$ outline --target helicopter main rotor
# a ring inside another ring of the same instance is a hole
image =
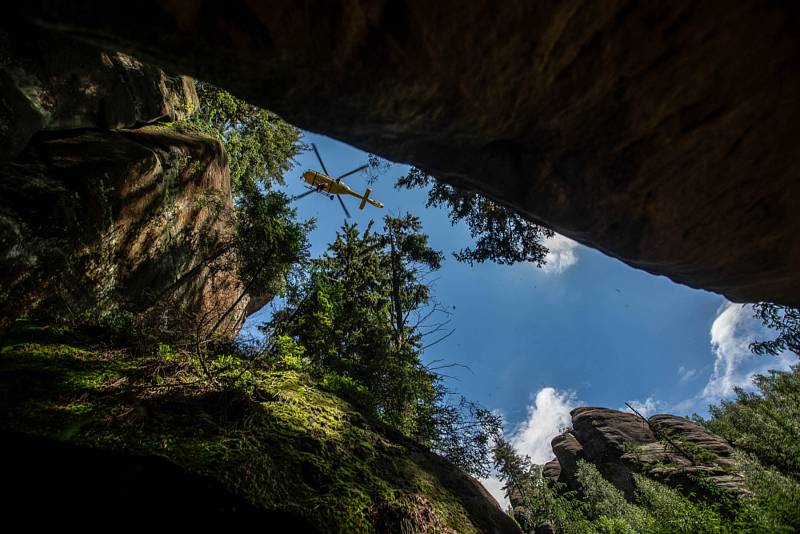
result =
[[[333,179],[327,169],[314,142],[310,144],[322,169],[328,179],[335,180],[334,184],[339,184],[343,178],[344,178],[362,171],[368,167],[367,164],[360,166]],[[329,198],[336,197],[347,218],[351,217],[350,213],[339,194],[329,194]],[[292,200],[297,200],[305,197],[315,192],[324,193],[324,189],[314,188],[313,185],[309,191],[293,197]]]

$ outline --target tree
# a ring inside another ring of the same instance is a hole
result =
[[[292,168],[294,157],[305,148],[300,141],[301,132],[270,111],[252,105],[219,88],[205,82],[197,81],[196,88],[200,102],[199,108],[190,121],[194,127],[222,141],[229,159],[231,182],[234,197],[256,184],[267,190],[275,183],[283,184],[284,173]]]
[[[320,376],[332,372],[353,378],[370,392],[372,409],[381,419],[413,436],[422,405],[436,397],[432,375],[419,361],[420,335],[406,327],[407,318],[428,304],[429,298],[427,287],[419,283],[415,276],[427,260],[429,268],[438,268],[439,254],[428,247],[426,238],[418,234],[419,222],[410,216],[402,220],[387,217],[384,233],[373,232],[370,224],[362,233],[355,224],[345,224],[323,257],[312,262],[312,275],[290,299],[289,308],[276,314],[272,322],[272,330],[287,333],[305,347],[311,366]]]
[[[511,264],[524,261],[534,263],[540,267],[544,265],[548,251],[542,240],[554,236],[553,231],[531,222],[509,209],[490,200],[476,192],[461,190],[447,184],[434,180],[431,176],[416,168],[412,168],[408,175],[399,178],[396,184],[397,188],[410,188],[431,186],[426,206],[447,207],[452,225],[465,220],[476,245],[454,253],[456,260],[471,264],[491,261],[501,264]]]
[[[427,337],[441,333],[447,321],[433,322],[445,310],[433,300],[426,277],[440,267],[441,253],[430,248],[417,217],[406,215],[401,217],[385,217],[382,231],[373,231],[371,222],[363,232],[354,224],[345,223],[323,257],[313,261],[311,272],[290,295],[287,307],[276,313],[263,329],[273,340],[287,335],[303,348],[309,367],[322,384],[384,422],[445,456],[468,472],[485,473],[490,431],[500,423],[496,415],[447,391],[436,372],[423,365],[420,358]]]
[[[736,391],[736,398],[729,401],[722,401],[720,405],[708,407],[712,417],[707,421],[699,420],[712,431],[722,436],[738,448],[753,454],[766,466],[774,466],[800,481],[800,366],[795,366],[789,371],[771,371],[766,375],[756,375],[753,380],[758,392],[747,392],[738,387]]]
[[[307,235],[314,227],[316,221],[310,220],[301,222],[297,220],[296,210],[290,207],[290,200],[284,193],[272,191],[262,193],[255,184],[248,184],[241,188],[234,214],[236,232],[231,245],[236,253],[237,260],[236,265],[239,278],[247,287],[250,293],[270,298],[284,291],[288,273],[294,266],[306,260],[308,256],[308,246]]]
[[[225,323],[239,324],[240,318],[231,319],[231,314],[248,294],[257,303],[266,302],[284,291],[287,277],[294,266],[306,260],[308,253],[307,233],[314,227],[314,220],[299,221],[287,195],[272,189],[275,183],[282,184],[284,173],[293,166],[293,158],[302,148],[299,130],[285,122],[272,112],[255,107],[208,83],[196,81],[200,106],[188,122],[176,123],[176,127],[216,138],[223,143],[227,155],[231,181],[232,209],[227,209],[228,201],[210,191],[196,200],[198,207],[210,207],[231,231],[225,236],[214,235],[210,243],[202,233],[195,238],[205,257],[156,298],[161,302],[179,286],[187,283],[208,269],[210,277],[221,272],[234,272],[244,289],[227,310],[211,310],[195,321],[209,324],[195,329],[210,337]],[[220,291],[236,290],[235,284],[227,283],[235,287],[216,288]],[[232,278],[223,275],[220,280],[228,283]]]
[[[438,311],[443,311],[437,306],[423,314],[420,312],[430,303],[430,289],[426,282],[427,275],[441,268],[442,253],[429,248],[427,236],[421,232],[421,224],[418,218],[408,214],[403,217],[385,217],[385,231],[379,238],[380,245],[389,252],[385,254],[381,267],[387,271],[391,282],[390,302],[394,342],[398,351],[407,341],[417,346],[424,335],[420,329],[427,317]],[[413,312],[418,315],[413,325],[408,324]]]
[[[774,340],[758,341],[750,345],[750,350],[759,355],[769,354],[775,356],[786,350],[791,351],[800,356],[800,309],[766,302],[761,302],[753,305],[755,317],[761,320],[766,327],[777,331],[778,335]]]

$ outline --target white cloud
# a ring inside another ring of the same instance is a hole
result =
[[[507,510],[510,506],[510,503],[503,489],[503,484],[495,475],[488,478],[483,478],[479,480],[487,490],[498,502],[503,510]]]
[[[644,402],[636,400],[628,401],[628,404],[641,414],[642,416],[647,417],[656,413],[660,410],[663,410],[663,403],[657,400],[652,397],[648,397]],[[628,411],[628,407],[626,406],[620,409],[622,411]]]
[[[556,233],[552,238],[545,239],[543,244],[547,247],[549,251],[545,256],[546,262],[542,269],[545,273],[552,274],[560,274],[578,262],[578,255],[576,249],[580,244],[568,238]]]
[[[681,383],[685,383],[689,381],[693,378],[697,376],[699,370],[695,369],[688,369],[681,365],[678,370],[679,379]]]
[[[755,340],[772,338],[775,334],[764,328],[760,322],[754,318],[752,306],[747,304],[736,304],[726,301],[720,306],[710,331],[712,351],[715,357],[714,370],[701,395],[705,400],[713,402],[734,396],[734,387],[751,388],[753,375],[766,373],[770,369],[787,369],[798,360],[792,353],[785,352],[776,357],[754,355],[749,349],[749,345]]]
[[[571,422],[570,411],[577,405],[573,393],[567,392],[560,392],[551,387],[544,387],[536,395],[533,403],[528,406],[527,419],[517,427],[512,436],[510,441],[518,453],[529,456],[532,462],[538,464],[543,464],[554,458],[550,442],[565,427],[570,426]]]
[[[527,410],[527,419],[515,429],[509,441],[518,454],[529,457],[533,463],[543,464],[555,457],[552,450],[550,443],[555,436],[559,434],[561,429],[571,424],[570,411],[578,405],[573,392],[561,392],[551,387],[546,387],[539,390]],[[491,493],[504,509],[508,507],[509,503],[502,489],[502,483],[494,475],[486,479],[481,479],[481,483]]]

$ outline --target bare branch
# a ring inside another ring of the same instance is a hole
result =
[[[435,341],[427,345],[423,346],[421,350],[425,350],[443,341],[452,335],[455,331],[455,329],[452,329],[449,333],[439,338]]]

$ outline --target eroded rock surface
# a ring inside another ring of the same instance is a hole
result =
[[[594,464],[600,473],[629,499],[634,500],[635,488],[633,473],[637,472],[687,492],[701,493],[706,490],[697,477],[702,477],[719,487],[736,492],[743,492],[743,481],[735,471],[732,447],[722,438],[685,418],[667,414],[655,415],[646,420],[633,414],[604,408],[582,407],[571,411],[573,428],[552,439],[552,447],[557,458],[546,465],[546,476],[553,478],[553,473],[558,473],[558,482],[564,483],[569,489],[580,490],[576,475],[579,459]]]
[[[588,407],[575,408],[571,413],[573,425],[571,432],[581,447],[584,459],[596,465],[601,474],[628,497],[633,498],[634,484],[630,471],[621,461],[621,457],[631,448],[655,441],[655,437],[645,421],[633,414],[604,408]]]
[[[648,421],[660,440],[633,449],[621,457],[622,462],[632,469],[674,487],[682,487],[686,491],[700,493],[705,490],[695,477],[701,475],[719,487],[738,492],[743,491],[743,479],[735,473],[734,458],[734,450],[726,440],[710,432],[701,426],[682,417],[665,414],[651,416]]]
[[[569,488],[574,490],[578,489],[578,483],[575,475],[578,467],[578,460],[584,460],[583,447],[571,432],[564,432],[552,440],[551,445],[556,458],[548,464],[550,473],[554,473],[555,469],[553,462],[558,462],[558,476],[557,481],[566,484]]]
[[[117,129],[148,123],[181,120],[198,107],[198,99],[192,80],[183,76],[170,76],[160,69],[120,52],[101,50],[58,34],[16,21],[15,24],[0,29],[0,163],[13,159],[23,150],[33,135],[39,130],[65,130],[83,128]]]
[[[213,322],[212,315],[228,309],[243,291],[235,273],[213,269],[215,261],[224,261],[232,227],[230,219],[231,199],[227,160],[220,142],[181,133],[165,127],[149,126],[134,130],[80,130],[38,134],[18,160],[0,169],[0,294],[5,305],[1,318],[4,323],[22,314],[31,318],[78,319],[82,313],[102,313],[117,308],[139,311],[163,305],[170,318],[188,324],[200,315]],[[222,331],[235,331],[247,301],[246,297],[224,322]]]
[[[255,103],[273,109],[298,126],[326,134],[397,161],[411,162],[445,181],[482,192],[561,233],[649,272],[666,275],[678,282],[722,293],[734,301],[771,301],[800,306],[800,171],[796,163],[800,145],[800,44],[795,28],[800,24],[800,3],[753,0],[738,2],[581,2],[403,1],[334,2],[309,7],[291,1],[263,2],[236,0],[224,3],[153,0],[120,4],[96,1],[73,3],[33,0],[15,5],[21,17],[94,43],[128,52],[168,68],[214,82]]]

